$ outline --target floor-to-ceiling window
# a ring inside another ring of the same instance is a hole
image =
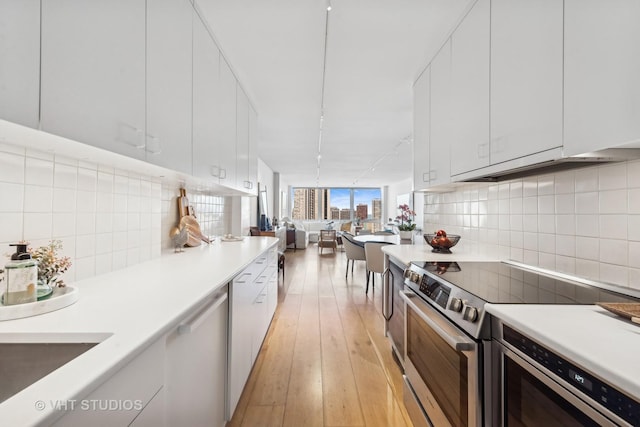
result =
[[[383,221],[382,208],[382,193],[380,188],[310,188],[294,187],[291,194],[292,206],[291,217],[295,220],[314,220],[318,221],[337,222],[351,221],[355,223],[360,223],[363,227],[372,231],[380,230]]]

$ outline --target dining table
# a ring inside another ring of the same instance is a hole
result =
[[[357,241],[362,247],[367,242],[375,242],[397,244],[413,244],[413,240],[409,239],[401,239],[398,234],[382,234],[378,235],[374,234],[366,234],[354,236],[353,240]]]

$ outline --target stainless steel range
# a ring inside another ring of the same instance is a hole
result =
[[[405,290],[399,294],[405,305],[405,405],[415,425],[456,426],[494,426],[500,421],[492,419],[492,388],[490,382],[492,366],[491,319],[485,310],[485,304],[592,304],[596,302],[638,302],[639,300],[616,291],[614,287],[605,289],[585,280],[511,262],[412,262],[404,273]]]

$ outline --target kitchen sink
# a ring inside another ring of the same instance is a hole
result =
[[[0,334],[0,403],[4,401],[92,348],[109,336],[108,334],[95,334],[79,336],[74,336],[77,334],[49,336],[46,340],[41,334],[30,338],[28,334],[7,339],[10,335]],[[40,338],[35,342],[32,338]]]

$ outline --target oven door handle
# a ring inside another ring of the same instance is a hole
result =
[[[383,316],[388,322],[394,314],[394,300],[395,280],[394,276],[390,269],[391,268],[387,268],[383,274],[383,275],[387,275],[387,298],[385,302],[387,310],[386,311],[384,305],[383,307]],[[389,306],[390,304],[390,312],[387,316],[384,312],[388,312]]]
[[[471,351],[475,349],[476,343],[465,336],[461,335],[452,335],[446,331],[431,318],[425,311],[412,301],[412,299],[418,296],[415,293],[410,291],[400,291],[400,296],[405,302],[409,306],[417,313],[419,317],[451,347],[457,351]]]

